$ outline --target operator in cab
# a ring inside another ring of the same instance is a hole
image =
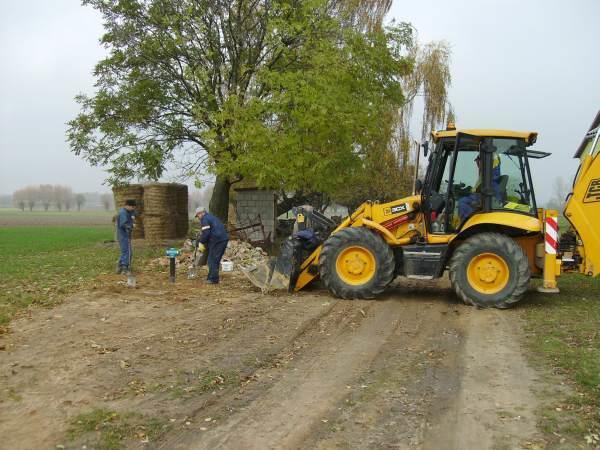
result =
[[[477,167],[479,177],[477,183],[473,189],[471,194],[465,195],[458,200],[458,212],[461,222],[462,222],[469,217],[479,209],[481,208],[481,195],[480,191],[482,180],[482,172],[480,155],[478,154],[474,161]],[[491,180],[495,198],[500,199],[501,195],[500,192],[501,162],[500,158],[495,151],[493,154],[493,167]]]

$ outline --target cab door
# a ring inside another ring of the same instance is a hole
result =
[[[437,179],[431,181],[432,190],[430,194],[430,203],[434,206],[429,223],[429,233],[442,235],[453,234],[459,227],[466,214],[470,215],[476,211],[481,210],[484,204],[481,197],[483,164],[481,162],[480,150],[482,138],[464,133],[457,133],[453,148],[447,145],[440,157],[440,168],[437,172]],[[436,211],[435,206],[441,203],[444,205]]]

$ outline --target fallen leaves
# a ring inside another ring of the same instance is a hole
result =
[[[584,436],[584,439],[588,445],[594,445],[600,443],[600,433],[591,433],[589,434]]]

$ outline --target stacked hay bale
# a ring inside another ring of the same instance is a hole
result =
[[[175,184],[174,186],[176,198],[176,217],[175,215],[176,223],[176,236],[179,238],[186,237],[188,230],[189,225],[188,208],[188,189],[187,185]]]
[[[144,187],[140,184],[130,184],[121,186],[113,187],[113,193],[115,205],[117,211],[124,206],[126,200],[131,199],[135,200],[137,204],[136,208],[137,216],[136,214],[135,225],[132,235],[133,239],[142,239],[145,237],[144,222]]]
[[[172,184],[166,183],[152,183],[144,186],[144,205],[145,209],[144,222],[145,233],[146,239],[153,241],[158,241],[166,239],[172,239],[176,237],[176,223],[175,219],[176,207],[176,192]]]
[[[152,183],[147,185],[133,184],[112,188],[117,209],[121,208],[127,199],[135,199],[137,204],[136,226],[133,232],[133,238],[145,238],[152,241],[157,241],[185,237],[188,230],[188,189],[186,185],[170,183]]]

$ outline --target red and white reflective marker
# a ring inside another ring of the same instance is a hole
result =
[[[545,252],[548,254],[557,254],[558,236],[558,218],[551,216],[546,216],[545,223]]]

